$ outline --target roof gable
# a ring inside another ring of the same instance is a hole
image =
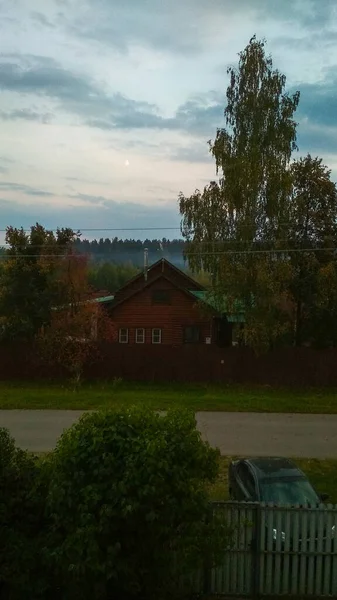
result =
[[[112,306],[113,309],[124,302],[126,302],[142,292],[146,289],[151,286],[160,279],[164,279],[171,283],[173,287],[177,289],[186,295],[190,297],[193,302],[196,303],[197,299],[195,295],[191,291],[186,288],[179,285],[178,284],[169,274],[162,273],[158,273],[156,277],[146,281],[143,285],[132,290],[128,295],[119,297],[115,295],[115,301]]]
[[[139,290],[147,286],[148,282],[155,280],[160,275],[165,275],[169,277],[172,283],[176,284],[178,288],[183,288],[189,290],[201,291],[205,289],[200,283],[186,275],[183,271],[176,267],[164,257],[148,267],[146,274],[143,271],[131,279],[115,292],[115,298],[117,302],[128,297],[133,294],[135,290]]]

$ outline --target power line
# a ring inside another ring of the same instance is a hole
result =
[[[255,250],[251,249],[243,250],[231,250],[199,252],[188,253],[188,257],[193,256],[199,256],[199,257],[215,255],[226,255],[255,254],[264,253],[262,254],[290,253],[295,252],[299,253],[318,252],[337,251],[337,245],[332,247],[324,248],[298,248],[290,249],[292,248],[274,249],[259,249]],[[75,259],[87,257],[87,254],[81,254],[66,256],[68,255],[59,255],[51,254],[53,255],[39,254],[14,254],[12,255],[0,255],[0,259],[31,258],[52,258],[60,260],[61,259]],[[101,254],[101,256],[107,256],[107,254]]]
[[[74,231],[87,232],[92,232],[115,231],[155,231],[159,230],[166,231],[180,231],[180,227],[148,227],[116,228],[108,228],[69,228]],[[26,232],[30,232],[31,228],[26,229],[22,229],[22,231]],[[57,231],[57,228],[53,229],[48,229],[46,230],[54,232]],[[6,232],[8,229],[0,229],[0,232]],[[17,228],[20,232],[22,228]]]
[[[206,245],[210,246],[219,245],[226,245],[249,244],[258,245],[274,243],[299,243],[299,240],[288,238],[283,239],[267,240],[254,240],[250,241],[242,240],[224,240],[204,241],[192,242],[198,244],[199,246]],[[61,245],[57,244],[55,247],[59,249],[73,248],[77,244],[76,243],[65,244]],[[162,247],[174,245],[175,241],[162,242],[162,240],[150,240],[152,243],[157,241],[164,246]],[[46,248],[49,246],[45,244],[29,244],[28,248]],[[3,243],[2,248],[6,249],[12,246],[8,243]],[[92,242],[88,241],[89,246],[88,251],[89,253],[94,246],[91,246]],[[111,245],[109,248],[113,251],[119,247]],[[192,243],[182,240],[178,240],[182,244],[187,244]],[[85,246],[85,241],[81,241],[80,244]],[[143,246],[146,242],[145,240],[140,242]],[[122,245],[128,240],[121,240]],[[322,240],[331,239],[327,237]],[[98,242],[97,244],[98,248],[100,246]],[[134,252],[137,248],[133,248]],[[129,250],[132,250],[131,246]],[[159,246],[157,250],[160,250]],[[138,250],[142,250],[139,247]]]
[[[78,232],[97,232],[138,231],[181,231],[181,227],[166,227],[161,226],[157,227],[134,227],[112,228],[102,227],[104,228],[75,228],[71,227],[75,234]],[[207,232],[217,231],[220,229],[216,226],[212,227],[207,227]],[[24,228],[18,227],[17,230],[29,233],[31,230],[31,228]],[[289,227],[289,222],[281,222],[277,225],[281,227],[284,226]],[[52,229],[46,228],[47,231],[55,232],[59,230],[63,228],[56,228]],[[5,229],[0,229],[0,233],[7,233],[7,228]],[[192,234],[196,232],[193,229]]]
[[[147,240],[152,242],[158,242],[164,246],[162,247],[173,245],[177,242],[181,244],[187,245],[192,243],[196,243],[200,246],[205,245],[205,246],[224,245],[236,245],[243,244],[256,245],[284,243],[303,243],[302,239],[288,238],[281,238],[258,240],[237,240],[233,239],[217,240],[204,240],[188,242],[182,239],[176,240],[167,240],[167,242],[163,242],[159,239]],[[92,251],[91,250],[93,242],[97,242],[96,247],[100,247],[100,243],[95,240],[91,241],[87,240],[76,240],[73,242],[62,244],[55,244],[55,248],[60,249],[73,249],[76,245],[85,246],[88,244],[88,252]],[[106,238],[112,242],[108,249],[113,251],[119,247],[118,245],[120,241],[122,246],[129,240],[122,239],[118,239],[115,247],[113,244],[115,238]],[[32,244],[30,242],[28,248],[48,248],[48,244]],[[11,243],[5,242],[0,247],[6,249],[11,247]],[[146,242],[146,240],[130,240],[132,242],[139,242],[143,247]],[[331,236],[325,236],[320,239],[323,241],[331,240]],[[133,251],[138,249],[139,251],[142,249],[133,247]],[[310,243],[310,238],[305,241]],[[159,246],[157,250],[161,250]],[[105,241],[104,239],[103,244],[104,246]]]
[[[188,257],[191,256],[200,256],[217,255],[240,254],[249,254],[268,253],[272,254],[279,253],[302,252],[335,251],[337,250],[336,246],[332,247],[326,248],[301,248],[293,249],[289,248],[281,249],[262,249],[254,250],[250,249],[246,250],[228,250],[220,251],[202,252],[188,253]]]

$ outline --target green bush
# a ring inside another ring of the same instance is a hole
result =
[[[41,577],[40,550],[39,543],[41,532],[45,530],[44,514],[46,487],[43,483],[42,470],[32,456],[16,447],[13,439],[5,428],[0,428],[0,598],[21,599],[31,597],[34,589],[34,598],[44,591],[43,577]]]
[[[221,528],[210,529],[207,523],[209,512],[208,484],[214,481],[218,472],[218,452],[202,441],[196,427],[194,416],[184,411],[171,411],[165,417],[145,409],[133,408],[107,413],[102,412],[84,415],[77,424],[63,434],[53,455],[51,481],[47,503],[47,512],[52,521],[52,532],[49,540],[50,554],[50,568],[54,575],[54,586],[59,583],[61,599],[87,599],[104,600],[108,598],[156,600],[179,596],[182,578],[200,567],[207,552],[209,561],[223,542]]]

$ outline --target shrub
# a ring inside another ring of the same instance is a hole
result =
[[[144,409],[131,408],[117,411],[87,414],[61,437],[53,456],[51,485],[47,501],[47,510],[52,520],[52,552],[50,558],[55,579],[62,587],[61,598],[70,599],[143,598],[147,600],[159,600],[175,596],[180,588],[181,577],[199,568],[206,551],[216,547],[219,540],[219,529],[216,539],[206,523],[209,507],[207,485],[216,478],[218,471],[218,452],[202,441],[199,433],[196,429],[194,416],[184,411],[171,411],[165,417]]]
[[[5,428],[0,428],[0,594],[0,598],[20,599],[32,596],[34,588],[34,598],[38,597],[39,593],[43,591],[43,579],[37,574],[40,568],[39,551],[39,537],[44,528],[44,507],[46,491],[41,475],[42,471],[34,458],[27,453],[15,447],[14,440]]]

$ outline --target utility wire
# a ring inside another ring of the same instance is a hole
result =
[[[133,227],[111,228],[106,227],[98,228],[84,228],[78,227],[79,228],[70,227],[76,234],[77,231],[82,232],[86,232],[123,231],[181,231],[181,226],[173,227],[167,227],[159,226],[157,227]],[[215,227],[208,227],[206,231],[217,231],[219,227],[213,226]],[[289,222],[280,222],[277,226],[289,226]],[[62,227],[52,229],[46,228],[47,232],[48,231],[56,232],[59,228],[59,231]],[[31,228],[24,229],[23,227],[22,231],[26,232],[30,232]],[[7,228],[5,229],[0,229],[0,232],[6,232]],[[21,231],[21,227],[15,228]]]
[[[299,253],[318,252],[337,251],[337,246],[324,248],[298,248],[293,249],[289,248],[277,249],[260,249],[254,250],[250,249],[244,250],[231,250],[199,252],[188,253],[188,257],[193,256],[197,256],[228,255],[255,254],[264,253],[264,254],[287,253],[295,252]],[[31,258],[52,258],[60,260],[61,259],[77,259],[83,257],[87,257],[87,254],[67,255],[57,255],[53,254],[49,255],[45,254],[15,254],[11,255],[0,255],[0,259]],[[107,254],[101,254],[101,256],[107,256]]]
[[[234,245],[243,244],[256,245],[283,243],[293,243],[300,244],[301,240],[289,238],[279,239],[273,240],[253,240],[249,241],[245,240],[224,240],[204,241],[192,242],[198,244],[199,246],[206,245],[210,246],[219,245]],[[113,253],[121,248],[117,245],[115,246],[111,245],[107,247],[107,251],[103,254]],[[58,244],[55,246],[59,249],[66,248],[73,248],[76,246],[76,242],[74,243],[60,245]],[[160,240],[151,240],[151,242],[159,241],[163,246],[168,248],[174,245],[173,241],[163,242]],[[49,246],[45,244],[29,244],[28,248],[46,248]],[[97,254],[92,248],[95,246],[91,246],[92,242],[88,241],[89,246],[88,251],[92,253]],[[9,243],[6,243],[1,246],[6,250],[12,247]],[[133,250],[131,245],[130,250],[132,253],[136,250],[142,251],[142,248],[133,248]],[[122,239],[121,249],[123,250],[123,243],[127,241]],[[181,244],[186,244],[191,243],[181,240]],[[84,240],[80,242],[80,246],[85,245]],[[141,241],[141,242],[145,250],[145,241]],[[331,239],[329,236],[322,239],[327,240]],[[98,242],[96,247],[101,247]],[[160,246],[156,250],[160,251]],[[127,252],[128,248],[123,251]],[[154,249],[150,250],[154,252]]]
[[[83,232],[91,232],[112,231],[152,231],[163,230],[180,231],[180,227],[148,227],[116,228],[108,228],[105,227],[101,228],[69,228],[76,232],[78,231]],[[51,229],[45,228],[49,231],[56,232],[57,228]],[[31,228],[23,229],[24,232],[30,232]],[[0,229],[0,232],[6,232],[8,229]],[[17,229],[21,231],[21,228],[13,228]]]

